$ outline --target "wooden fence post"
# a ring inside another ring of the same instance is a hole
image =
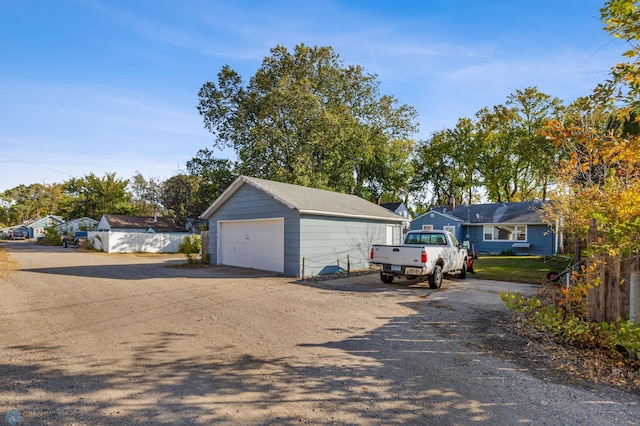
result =
[[[603,254],[599,254],[588,260],[587,266],[597,265],[596,273],[600,284],[590,289],[587,298],[589,310],[589,320],[593,322],[613,322],[620,318],[624,319],[629,318],[631,309],[631,280],[633,275],[639,271],[639,262],[637,256],[626,258],[616,258]],[[597,242],[602,242],[604,236],[602,232],[598,231],[598,222],[592,218],[587,238],[587,245]]]
[[[636,323],[640,322],[640,272],[632,272],[630,280],[630,320]]]

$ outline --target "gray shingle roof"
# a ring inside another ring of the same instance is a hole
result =
[[[207,218],[242,185],[247,184],[259,189],[290,208],[305,214],[316,214],[330,216],[353,217],[388,220],[401,222],[407,220],[376,204],[372,203],[357,196],[291,184],[244,176],[241,176],[233,182],[227,190],[203,213],[202,217]]]
[[[184,227],[180,227],[171,219],[166,217],[140,216],[115,215],[111,214],[105,214],[104,216],[112,229],[124,228],[135,229],[146,229],[153,228],[154,231],[159,232],[182,232],[186,231]]]
[[[537,201],[533,201],[502,203],[477,204],[457,206],[452,211],[445,207],[434,208],[433,211],[456,217],[460,219],[465,223],[493,224],[498,223],[531,224],[539,224],[543,222],[540,216],[540,210],[547,201]]]

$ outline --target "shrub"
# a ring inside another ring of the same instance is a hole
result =
[[[52,226],[45,228],[44,237],[37,242],[41,245],[51,246],[62,245],[62,235]]]
[[[611,323],[595,323],[587,321],[585,316],[577,314],[577,311],[567,309],[561,306],[550,304],[543,304],[537,296],[527,299],[519,293],[513,293],[509,292],[500,292],[500,297],[505,304],[506,308],[513,311],[524,318],[527,323],[555,337],[555,339],[585,348],[603,348],[616,352],[620,352],[629,357],[637,357],[640,353],[640,325],[629,320],[620,319]]]
[[[193,257],[194,254],[200,253],[201,247],[201,239],[199,235],[194,235],[192,236],[186,236],[181,243],[179,247],[179,251],[184,254],[187,259],[187,263],[190,264],[196,263],[199,261]]]

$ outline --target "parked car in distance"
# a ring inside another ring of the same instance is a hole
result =
[[[77,231],[73,234],[69,234],[62,237],[62,246],[66,248],[67,247],[79,247],[82,241],[87,239],[88,233],[87,231]]]
[[[79,242],[78,238],[75,237],[77,236],[72,236],[66,235],[68,236],[63,236],[62,241],[62,246],[65,248],[72,246],[74,247],[78,247],[78,242]]]
[[[26,237],[25,233],[21,230],[14,230],[12,233],[11,239],[14,240],[25,240],[26,238]]]

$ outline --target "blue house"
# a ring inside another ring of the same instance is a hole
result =
[[[562,237],[556,230],[557,226],[550,227],[541,217],[541,207],[549,201],[536,201],[523,202],[479,204],[458,206],[437,207],[413,220],[410,225],[410,230],[447,230],[453,233],[458,240],[469,244],[469,248],[476,252],[496,254],[507,252],[518,254],[551,255],[559,253],[562,249]]]
[[[28,237],[32,239],[36,239],[45,236],[46,228],[52,226],[56,226],[64,223],[64,219],[60,216],[48,215],[44,217],[28,224],[26,226],[28,229]]]
[[[406,218],[411,220],[411,215],[409,211],[404,202],[390,202],[388,203],[380,203],[380,207],[381,206],[398,215]]]

